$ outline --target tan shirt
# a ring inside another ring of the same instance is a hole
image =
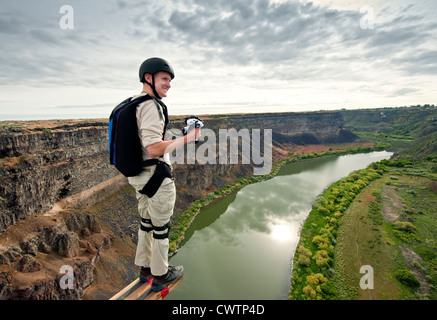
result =
[[[147,160],[151,158],[147,152],[146,147],[148,146],[162,141],[162,136],[165,124],[165,121],[163,108],[152,99],[144,102],[140,104],[137,108],[136,114],[137,120],[138,132],[142,146],[142,152],[143,160]],[[164,161],[170,164],[169,154],[168,153],[164,155]],[[141,93],[141,94],[134,96],[133,99],[146,94],[148,93]],[[157,105],[159,107],[160,113],[158,110]]]

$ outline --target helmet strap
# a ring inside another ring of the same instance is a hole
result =
[[[152,88],[156,98],[161,99],[161,98],[157,92],[155,86],[155,74],[152,74]]]
[[[156,98],[161,99],[161,98],[157,92],[155,86],[155,77],[153,73],[152,75],[152,83],[151,83],[144,79],[144,82],[150,86],[151,87]]]

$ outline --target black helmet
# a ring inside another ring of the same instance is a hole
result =
[[[161,58],[153,57],[155,58],[150,58],[144,61],[141,65],[139,69],[139,76],[140,82],[146,82],[143,76],[147,73],[154,74],[159,71],[164,71],[170,73],[172,80],[174,77],[174,71],[170,64],[165,60]]]

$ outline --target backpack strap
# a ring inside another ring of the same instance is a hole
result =
[[[144,95],[146,96],[141,96],[136,99],[138,99],[143,97],[147,97],[148,98],[139,102],[138,103],[138,104],[144,101],[151,99],[154,101],[161,119],[164,121],[164,126],[162,134],[162,139],[164,142],[166,130],[169,123],[168,111],[167,107],[161,100],[157,99],[149,94]],[[156,165],[159,161],[156,157],[155,159],[151,159],[144,161],[143,162],[143,167],[152,166],[152,165]],[[163,158],[164,156],[165,155],[161,155],[157,158]],[[161,111],[161,106],[163,111],[162,113]]]
[[[169,123],[168,111],[167,107],[161,100],[157,99],[154,97],[152,97],[156,105],[161,119],[164,120],[164,127],[162,135],[162,140],[164,140],[167,127]],[[162,114],[160,106],[161,106],[164,112],[164,115]]]
[[[159,163],[160,161],[159,159],[155,158],[151,159],[145,160],[142,162],[143,167],[145,167],[155,165]]]

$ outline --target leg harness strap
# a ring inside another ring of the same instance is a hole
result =
[[[141,218],[140,228],[142,231],[149,232],[153,230],[153,226],[150,219],[147,219]]]
[[[142,218],[141,221],[140,228],[141,230],[146,232],[155,231],[163,231],[167,230],[167,232],[163,234],[158,234],[154,232],[153,233],[153,237],[156,239],[165,239],[169,237],[169,235],[171,227],[171,223],[170,221],[166,224],[162,226],[154,226],[151,221],[150,219],[146,219]]]

